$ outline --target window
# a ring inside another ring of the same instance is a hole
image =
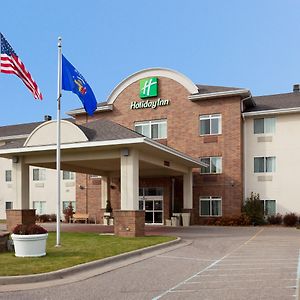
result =
[[[63,180],[73,180],[74,178],[74,173],[69,171],[63,171]]]
[[[254,173],[260,173],[271,172],[275,172],[276,166],[276,157],[255,157],[254,160]]]
[[[13,209],[13,202],[5,202],[5,208],[6,210],[11,209]]]
[[[36,209],[36,214],[39,215],[45,214],[46,210],[46,201],[33,201],[33,209]]]
[[[10,170],[5,170],[5,181],[7,182],[11,182],[12,180],[12,171]]]
[[[37,168],[33,169],[33,181],[42,181],[46,179],[46,173],[45,171],[47,170],[43,169],[35,169]]]
[[[76,211],[76,201],[63,201],[62,205],[63,203],[63,210],[67,208],[71,202],[71,204],[74,212]]]
[[[221,134],[221,115],[219,114],[216,114],[212,115],[204,115],[200,116],[200,135],[212,135]]]
[[[254,134],[270,133],[274,133],[275,131],[275,118],[273,117],[269,118],[264,118],[254,119]]]
[[[269,216],[277,214],[276,213],[276,200],[261,200],[263,211],[265,216]]]
[[[217,216],[222,216],[222,205],[221,198],[219,197],[214,197],[208,196],[210,197],[200,197],[199,210],[199,215],[202,216],[208,216],[206,217],[212,216],[216,217]]]
[[[200,161],[208,165],[207,167],[202,166],[200,170],[201,174],[215,174],[222,173],[222,157],[203,157],[205,158],[200,158]]]
[[[135,131],[148,137],[154,139],[166,139],[167,137],[167,120],[152,120],[154,121],[136,122],[135,125]]]

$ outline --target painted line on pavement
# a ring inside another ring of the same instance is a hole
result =
[[[248,240],[245,242],[241,244],[235,249],[231,251],[218,260],[215,261],[205,268],[199,272],[184,280],[178,283],[178,284],[167,290],[161,294],[151,299],[153,300],[157,300],[161,298],[169,293],[173,292],[176,288],[184,284],[188,281],[203,273],[211,268],[220,262],[239,249],[243,246],[247,244],[248,242],[252,240],[260,234],[264,229],[263,227],[261,230],[260,230],[253,236]]]
[[[299,300],[299,288],[300,272],[300,250],[299,248],[298,261],[297,273],[296,280],[296,299]]]

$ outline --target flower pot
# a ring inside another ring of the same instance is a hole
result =
[[[20,257],[36,257],[45,256],[46,254],[46,241],[48,236],[48,232],[44,234],[25,235],[13,234],[11,236],[14,243],[15,252],[15,256]]]

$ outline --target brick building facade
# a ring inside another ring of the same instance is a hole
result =
[[[161,143],[197,159],[217,158],[219,170],[206,172],[202,175],[199,169],[193,169],[193,199],[192,222],[199,225],[204,222],[210,217],[240,215],[243,198],[243,138],[241,104],[250,94],[249,90],[222,87],[195,85],[197,89],[196,93],[191,94],[182,81],[181,75],[175,77],[166,75],[160,76],[162,70],[153,70],[150,75],[158,79],[158,95],[153,99],[165,99],[169,101],[169,105],[152,108],[132,109],[131,102],[140,102],[140,78],[148,78],[149,69],[133,75],[120,84],[117,88],[117,94],[113,91],[113,104],[110,99],[105,103],[98,104],[98,108],[93,117],[89,117],[81,110],[75,110],[68,113],[76,118],[76,123],[80,124],[99,119],[110,120],[133,130],[138,122],[145,122],[161,120],[166,121],[167,136],[156,140]],[[172,212],[182,212],[182,196],[183,192],[182,177],[174,178],[176,184],[172,185],[172,177],[154,178],[141,178],[139,183],[140,189],[146,187],[163,188],[163,222],[171,217]],[[101,219],[103,208],[99,211],[99,206],[101,202],[101,182],[90,179],[90,175],[80,174],[77,178],[77,210],[83,212],[87,212]],[[201,116],[208,117],[218,116],[219,131],[215,133],[201,133]],[[113,184],[111,184],[111,201],[113,209],[120,209],[120,184],[118,178],[113,178]],[[79,190],[78,186],[86,186],[86,190]],[[200,199],[204,199],[202,204],[200,208]],[[215,168],[213,162],[211,167]]]

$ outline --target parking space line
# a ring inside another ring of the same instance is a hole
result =
[[[296,280],[296,299],[299,300],[299,288],[300,272],[300,250],[299,248],[298,261],[297,273]]]
[[[262,280],[252,279],[254,280],[234,280],[234,282],[243,282],[241,283],[248,282],[262,282]],[[223,280],[212,280],[208,282],[211,283],[222,283],[227,282],[229,283],[233,281],[229,280],[225,280],[221,279]],[[188,285],[189,284],[194,284],[201,283],[204,281],[190,281],[185,283]],[[295,281],[295,279],[280,279],[283,281]],[[297,286],[290,286],[295,288]]]
[[[151,299],[153,300],[157,300],[171,292],[178,287],[184,284],[193,278],[194,278],[200,274],[201,274],[208,270],[226,258],[232,253],[233,253],[242,247],[242,246],[247,244],[247,242],[252,240],[260,234],[264,229],[263,227],[262,229],[258,231],[258,232],[245,242],[241,244],[235,249],[231,251],[218,260],[215,261],[205,268],[199,272],[184,280],[178,283],[178,284],[167,290],[161,294]]]
[[[198,275],[200,278],[200,276],[203,277],[223,277],[227,276],[225,277],[231,276],[229,277],[239,276],[237,277],[244,276],[257,276],[258,274],[247,274],[249,273],[241,274],[233,274],[229,273],[231,274],[212,274]],[[274,272],[268,272],[264,273],[259,273],[260,276],[261,275],[274,275]],[[289,275],[294,274],[296,274],[296,272],[288,272]],[[294,278],[293,280],[295,280]]]

